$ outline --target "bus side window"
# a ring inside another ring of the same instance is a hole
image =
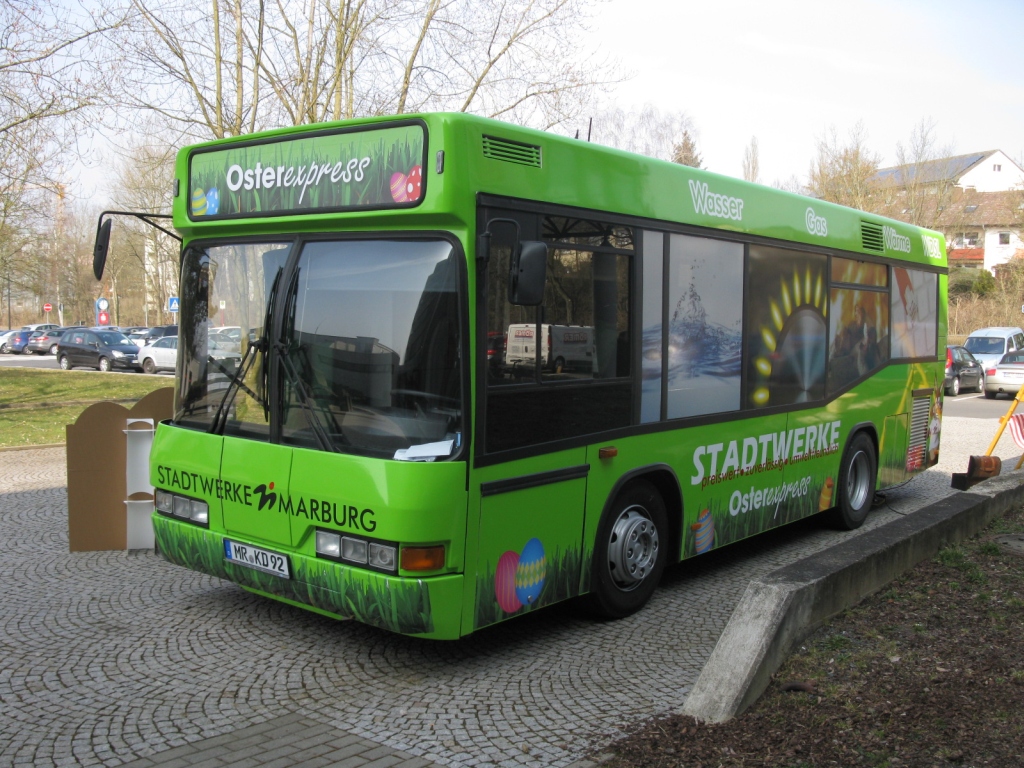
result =
[[[744,360],[748,405],[755,408],[818,401],[825,397],[828,296],[827,258],[823,255],[753,244],[749,250],[747,283],[751,288],[746,300],[745,332],[749,356]]]

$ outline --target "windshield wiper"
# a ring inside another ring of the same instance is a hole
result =
[[[337,448],[325,429],[316,410],[313,397],[295,366],[289,345],[278,340],[272,347],[278,356],[287,378],[297,397],[308,424],[322,450],[330,452],[337,452]],[[291,297],[293,292],[297,287],[299,271],[296,269],[285,296]]]
[[[250,342],[234,373],[229,381],[228,386],[215,414],[208,432],[212,434],[222,434],[225,427],[229,408],[239,388],[244,389],[264,410],[265,417],[270,406],[265,400],[243,384],[244,380],[256,359],[258,352],[263,352],[265,360],[268,347],[269,328],[278,285],[284,268],[279,267],[269,292],[262,331],[260,338]],[[221,364],[214,363],[221,371],[228,372]],[[208,360],[214,360],[208,356]]]
[[[295,393],[308,423],[322,450],[333,452],[337,452],[337,448],[325,429],[322,423],[314,405],[314,399],[296,368],[287,344],[276,342],[273,348],[278,355],[287,378]]]

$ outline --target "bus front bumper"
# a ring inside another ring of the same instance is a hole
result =
[[[463,576],[459,574],[420,578],[392,576],[300,554],[288,553],[291,577],[287,579],[230,561],[225,557],[224,536],[193,524],[175,520],[154,512],[153,521],[156,543],[161,555],[170,562],[237,583],[245,589],[339,619],[352,619],[403,634],[440,639],[454,639],[460,636]]]

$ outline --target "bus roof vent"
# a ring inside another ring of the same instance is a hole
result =
[[[862,247],[866,250],[873,251],[879,253],[884,253],[884,245],[883,228],[879,225],[861,220],[862,242]]]
[[[483,140],[483,153],[485,157],[497,160],[535,167],[541,167],[541,147],[526,144],[510,140],[484,135]]]

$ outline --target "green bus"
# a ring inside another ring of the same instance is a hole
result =
[[[424,114],[291,128],[186,147],[177,157],[172,223],[182,239],[175,415],[157,428],[151,455],[156,545],[169,561],[235,582],[246,590],[302,608],[415,636],[448,639],[578,596],[600,617],[624,618],[648,602],[666,566],[819,512],[838,528],[853,529],[863,523],[878,489],[904,482],[938,461],[946,322],[946,250],[942,235],[900,222],[699,170],[464,114]]]

